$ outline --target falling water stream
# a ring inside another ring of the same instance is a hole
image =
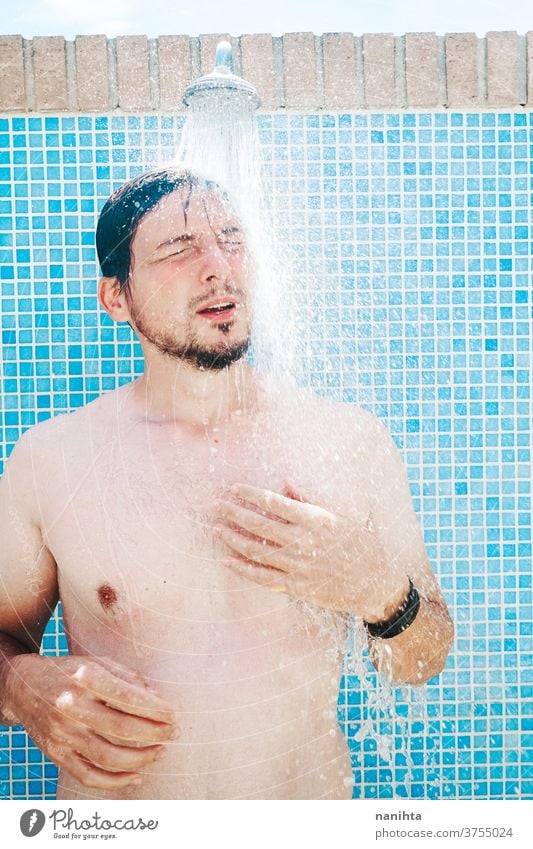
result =
[[[295,290],[290,284],[290,258],[276,242],[273,214],[265,186],[258,132],[254,112],[260,102],[254,88],[232,72],[231,45],[222,41],[217,48],[215,71],[193,82],[186,90],[182,101],[189,107],[175,161],[212,178],[225,189],[244,226],[252,265],[254,302],[253,307],[254,323],[252,337],[254,365],[263,373],[273,377],[292,374],[294,369],[296,329],[291,318],[296,313],[287,294]]]
[[[297,304],[290,295],[298,290],[294,276],[295,263],[283,238],[285,221],[275,220],[263,167],[257,127],[254,113],[260,102],[254,88],[233,73],[230,44],[222,41],[217,50],[215,71],[190,84],[182,98],[189,109],[175,161],[213,178],[226,190],[244,226],[252,258],[255,277],[254,295],[253,362],[258,369],[274,379],[292,380],[297,373],[296,355],[305,342],[297,321],[298,313]],[[365,629],[356,621],[350,628],[343,670],[348,691],[360,687],[361,695],[358,716],[354,718],[345,689],[346,704],[339,703],[339,720],[349,741],[355,740],[360,746],[360,755],[352,750],[355,774],[362,772],[364,752],[375,751],[393,773],[396,768],[401,779],[393,783],[393,795],[409,796],[413,761],[410,756],[408,742],[414,722],[420,723],[429,746],[430,729],[428,725],[426,687],[419,687],[402,693],[405,703],[397,710],[398,690],[369,668]],[[308,267],[306,274],[316,275],[317,269]],[[425,768],[431,765],[431,753],[427,754]],[[327,627],[327,617],[322,617],[322,627]],[[317,616],[310,607],[310,616]]]

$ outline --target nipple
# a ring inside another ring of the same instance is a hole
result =
[[[104,610],[109,610],[116,603],[117,599],[117,595],[114,589],[108,584],[104,584],[98,588],[98,597],[101,604]]]

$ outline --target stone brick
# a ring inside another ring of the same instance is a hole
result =
[[[65,40],[61,35],[52,37],[34,37],[32,42],[35,103],[35,110],[62,110],[68,108],[66,58],[65,47]]]
[[[475,105],[479,103],[478,47],[478,37],[473,33],[460,33],[458,34],[449,34],[445,36],[447,106]]]
[[[354,35],[348,33],[322,35],[324,87],[324,105],[326,109],[349,109],[357,107],[361,101],[361,94],[358,90],[356,68],[356,48]]]
[[[231,36],[227,34],[204,34],[200,36],[200,53],[201,75],[209,74],[213,70],[215,62],[216,47],[220,41],[224,40],[231,43]],[[234,64],[236,58],[234,55]]]
[[[488,32],[486,36],[487,54],[487,103],[492,106],[510,106],[518,104],[518,43],[517,32]]]
[[[285,96],[285,106],[289,108],[306,108],[315,109],[322,105],[318,90],[316,66],[315,36],[311,33],[288,33],[283,36],[283,53]]]
[[[121,36],[116,38],[117,77],[118,91],[118,106],[123,109],[130,109],[147,108],[151,106],[151,100],[148,41],[147,36]]]
[[[439,104],[438,42],[435,33],[406,33],[405,38],[405,58],[407,105],[415,107],[431,107]]]
[[[160,36],[158,40],[159,72],[159,85],[160,107],[165,108],[184,108],[181,99],[184,90],[191,80],[191,65],[190,40],[188,36]]]
[[[26,99],[23,54],[23,41],[20,35],[9,36],[1,35],[0,40],[0,110],[26,109]]]
[[[105,35],[76,36],[75,43],[76,71],[77,103],[79,111],[92,111],[105,110],[109,108],[108,59],[108,50],[107,39]]]
[[[240,42],[241,54],[242,76],[256,88],[261,99],[262,108],[276,108],[280,105],[277,98],[273,54],[273,40],[270,34],[241,35]]]
[[[366,107],[396,107],[395,52],[395,37],[391,34],[364,34],[363,41],[364,89]]]

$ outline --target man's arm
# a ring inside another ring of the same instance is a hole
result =
[[[442,671],[453,637],[453,626],[435,576],[431,569],[412,505],[405,468],[392,439],[384,426],[371,413],[343,409],[339,413],[337,439],[343,450],[343,470],[350,483],[336,499],[329,497],[327,505],[318,492],[306,492],[296,483],[288,482],[282,494],[239,483],[231,488],[228,496],[214,505],[217,516],[213,531],[227,546],[228,556],[221,562],[235,573],[265,586],[322,607],[347,613],[371,623],[380,623],[388,620],[401,610],[412,582],[420,597],[420,607],[416,617],[404,632],[388,639],[370,639],[370,651],[373,662],[383,674],[397,682],[420,684]],[[350,460],[350,441],[354,450]]]
[[[39,523],[37,480],[43,478],[43,462],[50,467],[54,446],[41,438],[42,429],[38,426],[23,436],[13,451],[0,484],[0,537],[3,543],[0,555],[0,723],[24,725],[28,734],[45,754],[85,786],[113,790],[142,782],[141,770],[159,757],[175,730],[175,713],[170,705],[149,688],[142,677],[109,658],[91,658],[82,656],[52,657],[38,655],[43,632],[58,599],[57,563],[43,541]]]
[[[408,591],[410,578],[420,597],[420,607],[415,619],[403,632],[391,638],[369,638],[370,655],[376,668],[396,682],[422,684],[442,671],[453,640],[454,628],[439,586],[428,559],[421,531],[413,509],[405,466],[392,438],[384,426],[375,419],[375,460],[372,466],[371,482],[374,492],[372,518],[379,556],[385,559],[389,573],[388,591],[383,594],[381,608],[363,612],[363,617],[368,623],[389,620],[400,609]]]
[[[37,520],[38,503],[33,465],[36,458],[32,446],[32,434],[28,430],[21,438],[13,450],[0,483],[0,538],[2,542],[0,553],[0,721],[4,724],[15,724],[17,720],[13,713],[12,698],[14,689],[17,685],[15,670],[21,655],[38,653],[44,629],[56,605],[58,597],[56,566],[54,559],[44,544]]]

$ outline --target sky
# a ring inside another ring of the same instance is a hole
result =
[[[0,0],[0,34],[20,34],[27,38],[37,35],[63,35],[68,39],[85,34],[105,34],[110,37],[131,34],[143,34],[153,37],[163,34],[183,34],[194,36],[205,33],[227,33],[234,36],[250,33],[270,33],[275,36],[288,32],[351,32],[359,35],[370,32],[390,32],[399,35],[409,32],[474,32],[481,36],[492,30],[515,30],[522,35],[533,28],[533,0],[217,0],[191,0],[187,3],[171,0],[39,0]]]

